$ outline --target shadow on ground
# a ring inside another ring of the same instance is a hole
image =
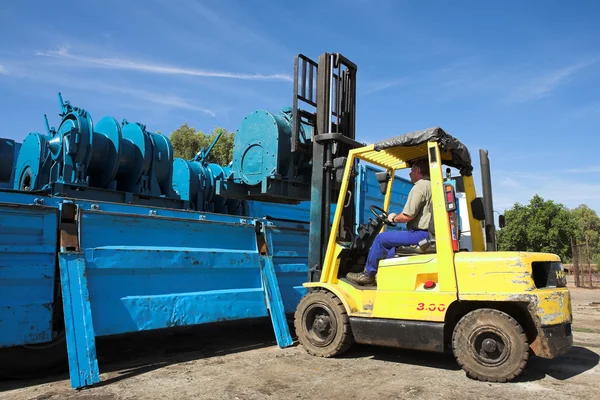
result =
[[[340,357],[345,358],[371,358],[378,360],[403,364],[427,367],[446,370],[460,370],[460,367],[451,353],[437,353],[422,351],[410,350],[382,347],[362,345],[356,345]]]
[[[196,326],[174,330],[153,331],[110,337],[96,338],[97,356],[101,374],[120,371],[117,376],[113,376],[93,386],[97,387],[104,386],[174,364],[195,360],[215,358],[215,362],[221,362],[219,356],[277,345],[270,320],[260,319],[247,321],[238,321]],[[34,379],[0,380],[0,392],[69,379],[69,375],[67,371],[63,373]]]
[[[531,357],[524,372],[515,380],[518,382],[524,382],[540,380],[548,376],[558,380],[566,380],[592,369],[598,365],[600,361],[600,356],[594,352],[586,348],[578,346],[573,346],[568,353],[551,360],[535,357]]]
[[[548,376],[558,380],[566,380],[592,369],[600,363],[600,356],[594,352],[583,347],[573,346],[569,352],[559,357],[550,360],[532,356],[522,374],[513,381],[516,382],[529,382],[541,380]],[[428,352],[385,348],[370,346],[356,346],[341,357],[346,358],[371,358],[379,360],[411,365],[429,367],[444,370],[452,370],[456,371],[461,369],[451,353],[434,353]]]
[[[119,373],[93,386],[101,387],[171,365],[195,360],[206,359],[208,363],[223,363],[219,356],[263,348],[277,345],[270,320],[239,321],[185,328],[179,330],[153,331],[115,337],[97,338],[97,353],[101,374],[119,371]],[[514,381],[519,382],[537,381],[549,376],[559,380],[567,380],[593,368],[598,365],[600,356],[584,347],[574,346],[568,353],[553,360],[531,357],[525,371]],[[349,359],[370,358],[400,364],[422,366],[443,370],[459,371],[460,368],[451,353],[437,353],[370,346],[356,345],[339,358]],[[68,372],[36,379],[0,381],[0,392],[68,379]]]

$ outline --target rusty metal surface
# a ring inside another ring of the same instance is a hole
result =
[[[76,252],[80,251],[79,243],[78,228],[79,221],[78,218],[77,205],[73,203],[62,203],[60,209],[61,209],[60,218],[61,221],[59,229],[61,251],[71,251]]]

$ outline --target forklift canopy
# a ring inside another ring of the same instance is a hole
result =
[[[443,163],[460,170],[461,175],[467,176],[471,176],[473,168],[471,164],[471,158],[467,147],[458,140],[439,127],[435,127],[397,136],[374,144],[374,150],[378,152],[387,150],[387,153],[393,153],[398,158],[406,162],[427,156],[426,142],[437,141],[442,153]],[[391,148],[397,148],[392,151]]]

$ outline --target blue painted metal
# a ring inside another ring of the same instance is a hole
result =
[[[71,384],[74,389],[94,384],[100,381],[98,364],[96,356],[95,336],[90,305],[90,299],[88,291],[88,280],[86,274],[86,263],[83,253],[68,252],[70,253],[58,253],[59,260],[64,316]]]
[[[262,110],[258,110],[245,117],[234,138],[233,167],[234,173],[234,180],[238,183],[244,183],[248,185],[256,185],[261,183],[264,178],[272,178],[276,175],[287,175],[292,163],[291,142],[291,131],[292,127],[291,116],[291,110],[278,115]]]
[[[97,335],[116,334],[163,327],[187,325],[233,319],[267,316],[260,272],[254,220],[224,215],[215,216],[208,214],[201,220],[196,213],[189,213],[188,218],[171,218],[158,215],[134,215],[123,213],[112,213],[100,210],[81,210],[80,244],[86,255],[89,290]]]
[[[91,160],[91,164],[99,166],[90,176],[90,185],[95,187],[116,189],[116,176],[119,170],[119,166],[121,163],[125,165],[129,162],[128,157],[123,157],[123,161],[120,163],[121,153],[125,155],[127,150],[126,143],[121,144],[122,138],[121,126],[113,117],[103,117],[94,126],[94,135],[96,151],[93,152],[93,160]],[[102,146],[102,151],[97,150]],[[130,154],[129,159],[133,158]]]
[[[355,200],[356,210],[356,225],[368,222],[368,219],[374,217],[370,210],[370,205],[382,206],[384,197],[379,188],[379,184],[374,175],[381,170],[368,164],[362,164],[358,166],[358,175],[356,181],[358,187],[356,193],[362,194],[356,196]],[[402,211],[407,201],[409,192],[413,185],[409,180],[400,177],[396,175],[393,182],[392,193],[389,210],[398,213]],[[397,224],[397,227],[386,227],[386,230],[406,230],[406,224]]]
[[[71,106],[69,102],[64,102],[59,92],[62,122],[57,130],[50,129],[48,134],[51,138],[48,142],[48,148],[54,162],[51,167],[51,179],[59,182],[81,184],[87,185],[90,179],[88,169],[94,169],[95,165],[91,165],[91,160],[97,160],[101,157],[92,157],[93,146],[95,146],[92,119],[88,112],[83,109]]]
[[[201,148],[201,149],[196,155],[193,160],[194,161],[201,162],[201,163],[205,162],[207,158],[210,154],[212,150],[222,135],[225,131],[223,130],[219,130],[212,142],[207,149]]]
[[[293,341],[289,331],[289,327],[286,318],[283,300],[282,299],[280,287],[275,269],[273,258],[268,252],[272,247],[272,230],[265,228],[270,222],[263,222],[261,225],[261,231],[267,244],[266,251],[261,253],[260,258],[260,263],[262,280],[268,307],[275,333],[277,342],[280,347],[287,347],[292,345]]]
[[[189,201],[193,209],[200,211],[205,211],[238,215],[243,213],[244,207],[241,200],[233,199],[229,199],[216,195],[216,182],[219,180],[225,180],[229,178],[232,173],[231,167],[208,163],[201,161],[189,161],[181,159],[175,159],[173,163],[173,189],[179,195],[182,200]]]
[[[256,201],[247,201],[248,215],[258,218],[277,219],[300,222],[308,224],[310,220],[310,202],[306,201],[292,206],[285,204],[272,203]]]
[[[15,166],[14,189],[23,190],[40,190],[49,180],[50,166],[52,161],[48,149],[48,137],[36,132],[32,132],[27,135],[22,144]]]
[[[57,245],[57,208],[34,205],[12,204],[0,203],[0,347],[47,342],[53,340],[52,319],[55,279],[55,257]]]
[[[291,346],[293,342],[289,329],[279,288],[279,284],[275,272],[272,258],[268,255],[260,257],[262,278],[268,307],[278,346],[282,348]]]
[[[57,130],[47,126],[47,135],[32,132],[24,141],[17,161],[15,189],[45,190],[39,193],[0,190],[0,282],[2,286],[0,293],[0,347],[45,342],[55,338],[51,328],[61,323],[51,319],[60,299],[54,292],[56,259],[60,260],[63,302],[72,383],[75,388],[97,382],[98,376],[94,337],[100,336],[271,315],[277,343],[282,347],[292,344],[285,315],[293,312],[304,294],[308,265],[310,207],[309,198],[310,165],[305,152],[290,153],[291,113],[287,109],[277,116],[261,110],[247,116],[235,137],[234,160],[228,167],[204,162],[208,152],[200,152],[193,161],[173,160],[171,142],[164,136],[148,132],[143,124],[120,123],[107,116],[94,124],[88,112],[61,100],[62,120]],[[369,205],[383,201],[373,167],[360,166],[356,183],[357,225],[370,217]],[[78,253],[59,253],[57,249],[63,201],[77,204]],[[392,208],[402,208],[412,185],[406,181],[395,180]],[[295,204],[263,203],[264,199]],[[260,240],[266,240],[266,252]]]
[[[225,265],[232,260],[232,250],[225,247],[231,237],[236,237],[235,246],[242,245],[243,251],[253,253],[255,244],[254,229],[252,223],[240,224],[240,217],[119,204],[76,200],[82,211],[81,241],[93,279],[89,289],[93,295],[97,296],[98,318],[114,319],[115,327],[99,323],[98,335],[139,330],[140,324],[129,319],[132,311],[123,309],[120,299],[146,295],[161,296],[165,294],[205,292],[209,290],[227,290],[237,287],[261,289],[256,259],[245,265],[240,261],[238,268],[221,273],[217,268],[206,270],[187,268],[183,265],[174,265],[190,252],[197,255],[198,265],[205,265],[203,260],[212,260],[204,253],[227,254],[227,258],[223,258]],[[249,201],[248,212],[254,217],[268,219],[274,268],[281,287],[282,298],[286,312],[293,312],[298,301],[304,293],[301,284],[305,280],[308,237],[308,202],[292,206]],[[11,203],[32,204],[37,199],[35,195],[19,192],[13,192],[2,197]],[[358,197],[378,197],[378,187],[373,183]],[[58,207],[62,199],[54,197],[43,197],[47,206]],[[136,293],[136,281],[144,281],[144,291]],[[111,299],[102,291],[109,286],[116,297]],[[112,314],[113,306],[122,311],[117,317]],[[148,282],[156,276],[162,277],[149,286]],[[158,253],[164,253],[166,259],[159,258]],[[202,322],[198,320],[181,323],[197,323]],[[54,226],[47,231],[56,231]],[[244,279],[252,282],[243,284]],[[237,278],[230,280],[230,275]],[[240,229],[246,233],[239,234]]]
[[[292,222],[273,218],[269,218],[264,226],[267,239],[267,243],[273,263],[275,272],[281,289],[281,294],[284,307],[286,313],[294,313],[298,303],[307,291],[302,285],[306,280],[308,269],[307,259],[308,255],[309,224],[301,222]]]
[[[217,194],[229,198],[266,200],[268,198],[273,202],[291,203],[309,200],[310,196],[309,186],[311,175],[310,153],[301,152],[291,152],[292,108],[284,108],[280,114],[274,114],[261,110],[249,114],[242,122],[234,137],[234,142],[232,168],[232,175],[226,180],[217,182]],[[301,122],[301,130],[303,134],[311,129]]]
[[[39,190],[55,184],[77,185],[81,187],[113,190],[153,196],[176,197],[171,186],[173,155],[172,146],[168,138],[162,135],[148,132],[143,124],[124,122],[120,125],[114,118],[104,117],[96,125],[87,111],[64,101],[59,93],[61,123],[58,129],[50,128],[47,123],[47,134],[31,133],[25,140],[17,161],[15,189]]]
[[[143,193],[155,196],[173,196],[171,185],[173,156],[172,145],[167,137],[147,131],[145,125],[137,123],[130,123],[123,121],[122,133],[124,142],[130,142],[129,147],[133,153],[128,155],[127,160],[132,156],[134,161],[132,167],[122,167],[125,162],[120,162],[119,174],[122,178],[117,180],[117,190],[136,193]]]

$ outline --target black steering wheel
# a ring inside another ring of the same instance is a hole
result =
[[[395,227],[397,223],[394,223],[388,220],[388,213],[378,206],[372,205],[370,207],[371,212],[375,215],[378,221],[382,222],[386,225],[388,226]]]

